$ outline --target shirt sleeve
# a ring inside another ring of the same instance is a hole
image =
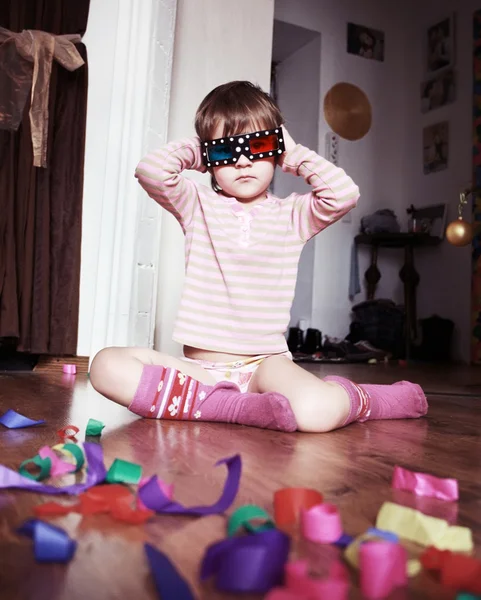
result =
[[[290,152],[286,154],[282,168],[285,172],[300,176],[312,187],[312,192],[304,195],[294,194],[292,219],[301,239],[307,241],[328,226],[341,218],[356,206],[359,196],[359,188],[343,169],[337,167],[316,153],[301,145],[297,145]]]
[[[141,185],[150,196],[178,220],[184,232],[192,220],[199,202],[198,184],[193,181],[182,176],[182,172],[189,169],[202,172],[206,171],[201,159],[200,141],[197,137],[173,142],[149,154],[141,160],[136,170],[135,175]]]

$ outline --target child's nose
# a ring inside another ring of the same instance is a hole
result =
[[[241,168],[244,167],[249,166],[253,163],[252,162],[248,157],[243,154],[239,157],[239,158],[236,163],[235,163],[237,167]]]

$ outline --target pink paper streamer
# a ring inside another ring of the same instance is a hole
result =
[[[457,501],[459,497],[458,483],[456,479],[440,478],[431,475],[422,473],[418,473],[396,466],[393,473],[392,488],[408,491],[420,496],[426,496],[448,501]]]
[[[328,503],[324,503],[313,506],[309,509],[301,511],[301,522],[302,532],[305,538],[311,541],[322,543],[332,543],[338,540],[343,533],[340,515],[336,506]]]
[[[384,598],[390,595],[393,590],[398,587],[402,587],[407,585],[407,554],[404,548],[397,543],[372,541],[361,544],[359,554],[360,576],[360,582],[362,594],[370,600],[376,600]]]
[[[50,477],[58,477],[63,475],[69,473],[75,472],[76,467],[75,466],[60,459],[50,447],[45,446],[40,449],[38,453],[42,459],[49,457],[51,461],[51,466]]]
[[[311,600],[324,598],[331,600],[347,600],[349,588],[348,574],[346,569],[340,562],[336,561],[331,567],[329,577],[324,580],[311,578],[309,574],[308,562],[304,560],[296,560],[285,565],[285,588],[276,588],[270,591],[264,600]]]
[[[64,374],[76,374],[76,365],[74,364],[64,364],[62,368]]]

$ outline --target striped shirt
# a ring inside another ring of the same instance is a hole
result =
[[[248,211],[234,198],[218,194],[210,188],[182,176],[182,171],[192,169],[204,172],[198,137],[170,143],[142,159],[135,173],[141,185],[153,199],[176,217],[185,235],[185,281],[180,305],[174,328],[173,339],[182,344],[206,350],[243,355],[273,354],[287,351],[285,335],[290,318],[290,311],[294,295],[299,259],[303,247],[309,239],[340,218],[356,205],[360,190],[343,171],[304,146],[298,145],[285,155],[283,170],[294,175],[301,175],[312,188],[312,192],[303,195],[294,193],[283,200],[271,195]]]

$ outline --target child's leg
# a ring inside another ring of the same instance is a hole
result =
[[[362,421],[369,419],[390,418],[417,418],[427,413],[427,404],[424,394],[419,386],[406,382],[383,386],[369,385],[358,385],[344,378],[327,378],[323,380],[306,371],[284,356],[267,358],[259,367],[251,380],[250,391],[258,392],[277,391],[285,395],[289,400],[297,422],[299,430],[307,432],[327,432],[338,428],[357,420]]]
[[[193,420],[227,422],[286,431],[294,431],[297,425],[288,400],[283,396],[274,392],[264,393],[241,393],[238,387],[231,383],[222,381],[216,384],[214,378],[200,366],[147,349],[135,348],[106,348],[97,354],[92,363],[90,374],[90,380],[95,389],[108,398],[128,407],[132,411],[144,417],[175,420]]]

